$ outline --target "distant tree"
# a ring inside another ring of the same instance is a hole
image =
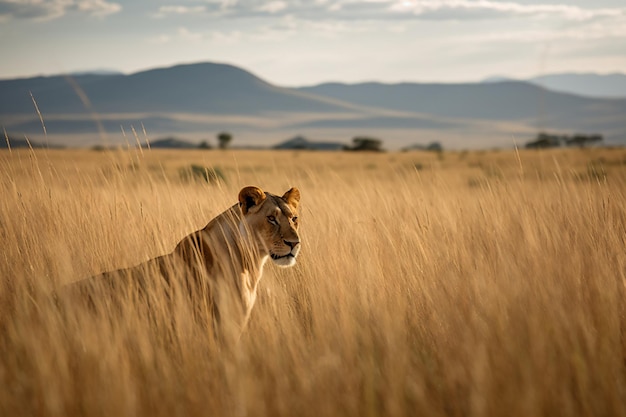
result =
[[[538,134],[536,140],[526,143],[525,147],[530,149],[559,147],[563,145],[583,147],[595,143],[603,141],[603,136],[598,134],[585,135],[583,134],[577,134],[573,136],[565,135],[560,135],[550,134],[542,132]]]
[[[198,146],[199,149],[212,149],[212,147],[209,143],[209,142],[205,140],[206,141],[202,141]]]
[[[538,134],[536,140],[526,143],[525,147],[529,149],[533,149],[550,148],[557,147],[561,146],[561,144],[563,137],[555,135],[544,133],[543,132]]]
[[[603,141],[603,136],[598,134],[590,135],[585,135],[577,134],[572,137],[567,139],[566,142],[567,146],[576,146],[583,147],[589,144],[593,144],[594,143]]]
[[[232,141],[232,136],[230,133],[226,132],[222,132],[217,135],[220,150],[221,149],[227,149]]]
[[[438,142],[431,142],[426,148],[426,150],[436,152],[442,152],[443,150],[443,146]]]
[[[357,151],[369,151],[382,152],[382,142],[380,139],[367,137],[354,137],[353,140],[353,146],[348,150]]]
[[[427,145],[419,144],[414,144],[407,147],[400,149],[404,152],[409,151],[420,151],[439,152],[443,152],[443,147],[440,142],[432,142]]]

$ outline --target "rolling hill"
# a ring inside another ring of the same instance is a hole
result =
[[[295,134],[313,134],[321,139],[345,141],[358,134],[374,134],[393,139],[398,148],[414,142],[416,137],[442,141],[454,139],[456,147],[472,136],[481,140],[480,146],[500,146],[494,140],[510,143],[511,135],[531,136],[539,130],[604,134],[608,143],[626,143],[626,99],[602,99],[557,92],[523,81],[501,80],[486,83],[446,84],[401,83],[397,84],[368,83],[356,84],[330,83],[294,89],[275,86],[238,67],[223,64],[199,63],[150,70],[128,75],[112,73],[84,74],[8,80],[0,80],[0,123],[12,135],[30,134],[35,138],[42,133],[41,121],[34,109],[31,92],[45,121],[50,139],[62,141],[74,134],[73,145],[87,146],[107,134],[119,135],[133,127],[146,129],[152,135],[173,135],[184,133],[190,137],[209,137],[217,131],[225,129],[233,130],[238,137],[247,136],[250,145],[259,145],[261,140],[276,141]],[[128,139],[116,137],[120,143]]]
[[[465,84],[421,84],[413,83],[391,84],[374,83],[352,84],[329,83],[299,89],[301,91],[362,106],[373,106],[400,111],[427,114],[450,118],[521,121],[534,121],[541,119],[565,126],[581,119],[623,117],[626,111],[626,100],[612,100],[596,99],[555,92],[522,81],[500,81],[500,82]]]
[[[553,91],[572,94],[586,97],[599,98],[609,98],[626,99],[626,74],[618,73],[607,74],[587,73],[555,73],[530,78],[523,80],[518,80],[504,76],[494,76],[484,79],[481,83],[491,83],[507,81],[525,81],[533,84]]]
[[[200,63],[148,70],[129,75],[100,75],[88,74],[69,77],[57,76],[0,81],[0,114],[15,114],[32,113],[33,105],[30,95],[31,91],[41,111],[50,114],[71,114],[92,111],[103,113],[167,112],[184,113],[253,114],[284,111],[321,112],[353,111],[352,106],[325,98],[312,96],[306,93],[274,86],[239,68],[226,64]],[[88,99],[90,104],[85,103],[84,98]]]
[[[604,75],[591,73],[562,73],[560,74],[551,74],[532,78],[528,80],[533,83],[554,91],[566,92],[584,96],[602,98],[626,98],[626,75],[620,73],[608,74]]]

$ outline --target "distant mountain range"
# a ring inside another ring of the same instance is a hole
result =
[[[604,134],[609,143],[626,143],[626,98],[595,98],[559,92],[526,81],[496,80],[481,83],[441,84],[404,83],[396,84],[369,83],[353,84],[330,83],[294,89],[275,86],[238,67],[223,64],[201,63],[155,69],[128,75],[104,72],[91,74],[0,80],[0,123],[12,136],[30,135],[41,141],[42,125],[34,106],[34,100],[44,120],[49,140],[66,143],[73,136],[72,145],[87,146],[105,135],[114,135],[113,141],[129,141],[124,135],[131,129],[147,130],[148,134],[163,136],[183,133],[205,138],[220,130],[228,129],[251,142],[260,140],[278,142],[296,134],[313,135],[326,140],[348,142],[353,135],[371,134],[392,139],[397,147],[406,146],[417,140],[438,141],[458,147],[471,146],[498,146],[511,143],[512,136],[530,137],[539,130]],[[565,78],[543,78],[544,83],[564,82]]]
[[[470,130],[474,127],[468,121],[483,122],[482,130],[485,122],[508,122],[540,130],[570,132],[601,133],[613,143],[626,143],[626,99],[607,99],[591,98],[556,92],[523,81],[498,81],[500,82],[465,84],[421,84],[413,83],[391,84],[372,83],[352,84],[329,83],[300,89],[301,91],[365,107],[377,107],[412,114],[411,117],[396,116],[395,120],[389,117],[350,121],[331,121],[346,126],[353,122],[356,127],[365,122],[375,122],[383,126],[412,124],[413,128],[423,127],[441,130],[464,128]]]
[[[601,98],[626,98],[626,74],[619,73],[607,74],[583,73],[561,73],[559,74],[552,74],[534,77],[524,80],[537,85],[555,91],[590,97]],[[498,76],[493,76],[484,81],[489,82],[514,81],[512,78]]]
[[[351,84],[330,83],[299,89],[302,91],[362,106],[367,106],[453,118],[520,121],[543,118],[563,126],[577,124],[577,120],[598,116],[621,117],[626,114],[626,99],[616,101],[583,97],[550,91],[527,82],[515,81],[500,81],[500,82],[468,84],[422,84],[412,83],[390,84],[373,83]]]

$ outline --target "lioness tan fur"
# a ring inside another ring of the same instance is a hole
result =
[[[227,323],[240,330],[245,326],[256,299],[258,283],[262,276],[264,265],[269,258],[280,267],[294,266],[301,246],[298,231],[298,207],[301,195],[297,188],[291,188],[280,197],[264,191],[257,187],[250,186],[242,189],[238,197],[239,202],[228,209],[209,222],[204,228],[187,236],[180,241],[172,253],[158,257],[131,268],[111,271],[69,285],[73,298],[77,293],[93,308],[100,306],[110,307],[110,301],[102,302],[101,297],[120,296],[124,299],[144,297],[156,288],[165,290],[171,298],[176,290],[184,292],[196,302],[209,307],[220,327]]]

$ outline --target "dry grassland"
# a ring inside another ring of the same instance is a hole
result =
[[[350,154],[345,153],[181,151],[171,152],[17,151],[0,153],[0,416],[509,416],[626,416],[626,308],[624,303],[626,267],[626,149],[512,152]],[[249,327],[237,346],[220,347],[211,336],[209,324],[187,318],[188,305],[166,310],[163,296],[155,292],[150,310],[130,304],[122,315],[90,314],[68,305],[63,312],[51,302],[50,293],[63,284],[106,270],[130,266],[172,250],[178,241],[236,202],[237,192],[244,185],[256,185],[278,194],[295,185],[302,191],[301,232],[303,248],[297,267],[283,270],[268,264]],[[218,168],[227,180],[214,185],[182,178],[179,170],[192,164]]]

